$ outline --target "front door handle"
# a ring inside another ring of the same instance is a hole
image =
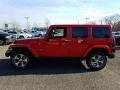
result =
[[[63,39],[60,41],[68,43],[69,42],[70,42],[72,41],[67,39]]]

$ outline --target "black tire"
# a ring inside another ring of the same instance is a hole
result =
[[[4,40],[0,40],[0,46],[5,44],[5,41]]]
[[[94,71],[98,71],[102,69],[106,66],[107,60],[107,58],[105,54],[101,52],[94,52],[90,54],[89,55],[86,59],[86,63],[90,69]]]
[[[32,61],[32,59],[31,55],[27,52],[23,51],[25,52],[21,51],[17,52],[19,51],[15,52],[14,52],[11,57],[11,60],[10,60],[13,67],[18,70],[24,70],[30,66]],[[17,64],[18,64],[18,65],[17,66]]]
[[[19,39],[23,39],[24,37],[25,36],[20,36]]]

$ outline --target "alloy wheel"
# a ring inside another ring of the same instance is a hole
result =
[[[14,65],[18,67],[26,67],[28,63],[28,57],[26,55],[22,54],[16,54],[18,55],[14,56],[13,61]]]
[[[104,61],[105,57],[100,55],[94,55],[91,59],[91,65],[96,68],[99,68],[103,66],[104,65]]]

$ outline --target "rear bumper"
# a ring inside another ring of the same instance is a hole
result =
[[[114,47],[112,50],[112,54],[111,52],[108,56],[108,58],[114,58],[115,56],[116,49]]]
[[[108,58],[112,58],[110,59],[115,58],[115,53],[112,53],[108,55]]]
[[[115,53],[116,51],[115,47],[114,49],[113,47],[112,52]]]

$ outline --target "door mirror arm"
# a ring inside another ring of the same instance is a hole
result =
[[[44,38],[46,39],[44,40],[49,41],[49,39],[54,38],[50,35],[49,35]]]

